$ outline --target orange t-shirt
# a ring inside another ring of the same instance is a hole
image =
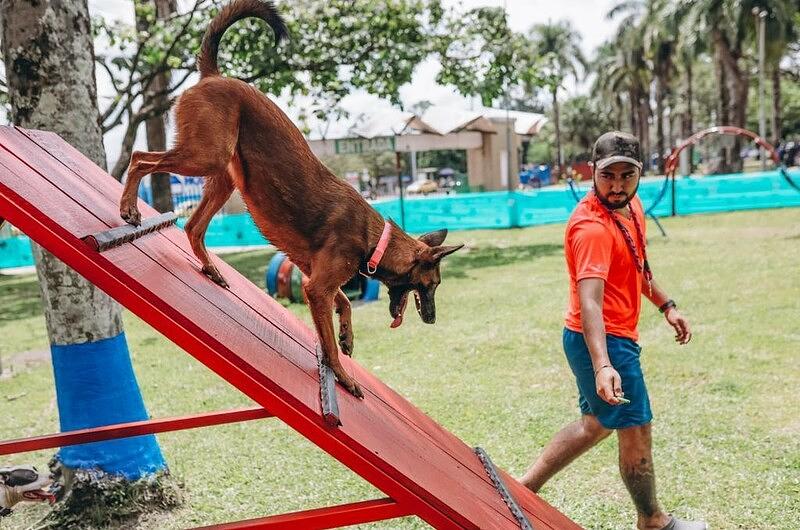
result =
[[[577,291],[577,282],[586,278],[600,278],[605,280],[603,306],[602,310],[606,333],[638,341],[637,328],[641,306],[641,295],[642,273],[638,271],[630,250],[622,233],[593,192],[589,192],[577,205],[568,222],[565,234],[565,253],[570,282],[570,296],[565,325],[568,329],[582,333],[580,303]],[[633,220],[616,214],[628,230],[636,245],[640,264],[643,257]],[[630,203],[632,211],[637,218],[646,238],[646,226],[642,204],[636,196]]]

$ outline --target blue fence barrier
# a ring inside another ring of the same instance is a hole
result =
[[[405,229],[412,233],[421,233],[442,228],[453,230],[506,228],[513,226],[531,226],[563,222],[567,220],[575,205],[575,200],[568,187],[560,185],[536,190],[517,192],[488,192],[405,199],[404,204]],[[677,213],[681,215],[722,212],[741,210],[800,206],[800,194],[776,171],[755,173],[694,177],[679,177],[676,181]],[[262,245],[268,243],[258,231],[248,213],[219,216],[213,218],[206,234],[206,244],[210,247],[232,247]],[[0,240],[0,268],[33,265],[28,239],[24,235]],[[662,191],[664,178],[648,178],[642,180],[638,193],[647,209]],[[385,217],[400,221],[400,203],[398,199],[374,201],[373,207]],[[672,187],[668,186],[665,194],[652,213],[662,218],[671,214],[672,200]],[[588,190],[589,184],[578,185],[578,192],[581,196]],[[796,169],[789,172],[794,180],[800,180],[800,170]],[[185,218],[178,225],[185,224]]]

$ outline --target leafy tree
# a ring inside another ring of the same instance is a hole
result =
[[[538,79],[550,92],[552,97],[553,121],[555,132],[556,154],[556,164],[562,166],[560,118],[559,111],[558,92],[566,78],[571,76],[577,80],[580,76],[579,71],[583,72],[588,69],[588,64],[580,48],[580,35],[568,21],[534,25],[529,32],[529,38],[535,56],[540,58],[537,65],[543,70]]]
[[[771,141],[774,143],[783,138],[782,129],[782,116],[783,108],[781,94],[781,60],[789,49],[790,44],[800,39],[800,3],[795,0],[783,1],[774,1],[765,2],[767,13],[765,25],[766,57],[772,86]]]
[[[281,5],[292,40],[276,48],[269,28],[259,20],[243,21],[228,30],[222,43],[219,62],[225,74],[253,83],[264,93],[311,97],[311,103],[305,111],[306,116],[314,115],[322,118],[333,111],[342,97],[357,89],[365,89],[372,93],[399,103],[399,87],[410,81],[415,66],[431,53],[430,32],[440,24],[443,14],[438,0],[393,0],[385,3],[372,0],[299,0]],[[109,44],[109,51],[97,59],[114,84],[117,95],[102,114],[104,132],[120,125],[126,126],[120,157],[111,173],[120,178],[126,167],[139,125],[152,117],[165,114],[195,70],[195,55],[204,31],[218,6],[208,0],[196,0],[189,11],[160,19],[156,18],[142,32],[118,22],[94,21],[97,38]],[[152,86],[156,77],[169,70],[174,75],[171,84],[160,91],[150,93],[153,97],[149,103],[141,104],[142,97]]]
[[[612,41],[612,46],[620,52],[613,66],[617,69],[616,75],[611,79],[617,78],[625,88],[628,94],[628,102],[630,106],[630,117],[632,133],[638,136],[642,146],[643,153],[648,157],[650,152],[650,141],[649,118],[651,114],[650,101],[650,87],[652,72],[646,60],[646,52],[642,22],[645,12],[641,2],[632,1],[622,3],[613,7],[606,16],[610,20],[621,17],[617,32]]]
[[[435,48],[442,66],[436,78],[438,83],[453,86],[461,93],[467,96],[479,96],[484,106],[491,106],[495,100],[505,95],[518,78],[516,59],[520,55],[519,38],[508,26],[507,15],[503,8],[475,8],[460,16],[451,11],[435,41]]]
[[[596,139],[604,133],[615,128],[615,122],[614,109],[604,106],[600,100],[587,96],[581,95],[568,99],[563,103],[562,128],[565,137],[568,141],[565,147],[566,160],[586,160]]]

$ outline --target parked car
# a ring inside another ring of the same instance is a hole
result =
[[[406,191],[409,194],[421,194],[426,195],[438,191],[438,186],[436,182],[432,180],[425,179],[413,182],[407,186]]]

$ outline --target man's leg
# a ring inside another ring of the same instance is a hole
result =
[[[581,419],[569,424],[560,431],[551,439],[538,459],[533,463],[520,480],[521,483],[534,492],[538,492],[541,487],[553,476],[589,449],[608,436],[612,432],[600,424],[595,416],[588,414],[583,414]]]
[[[655,477],[651,445],[651,425],[648,423],[644,425],[618,429],[619,449],[619,463],[621,475],[636,507],[638,515],[637,525],[639,529],[663,529],[672,519],[660,509],[656,497]]]

